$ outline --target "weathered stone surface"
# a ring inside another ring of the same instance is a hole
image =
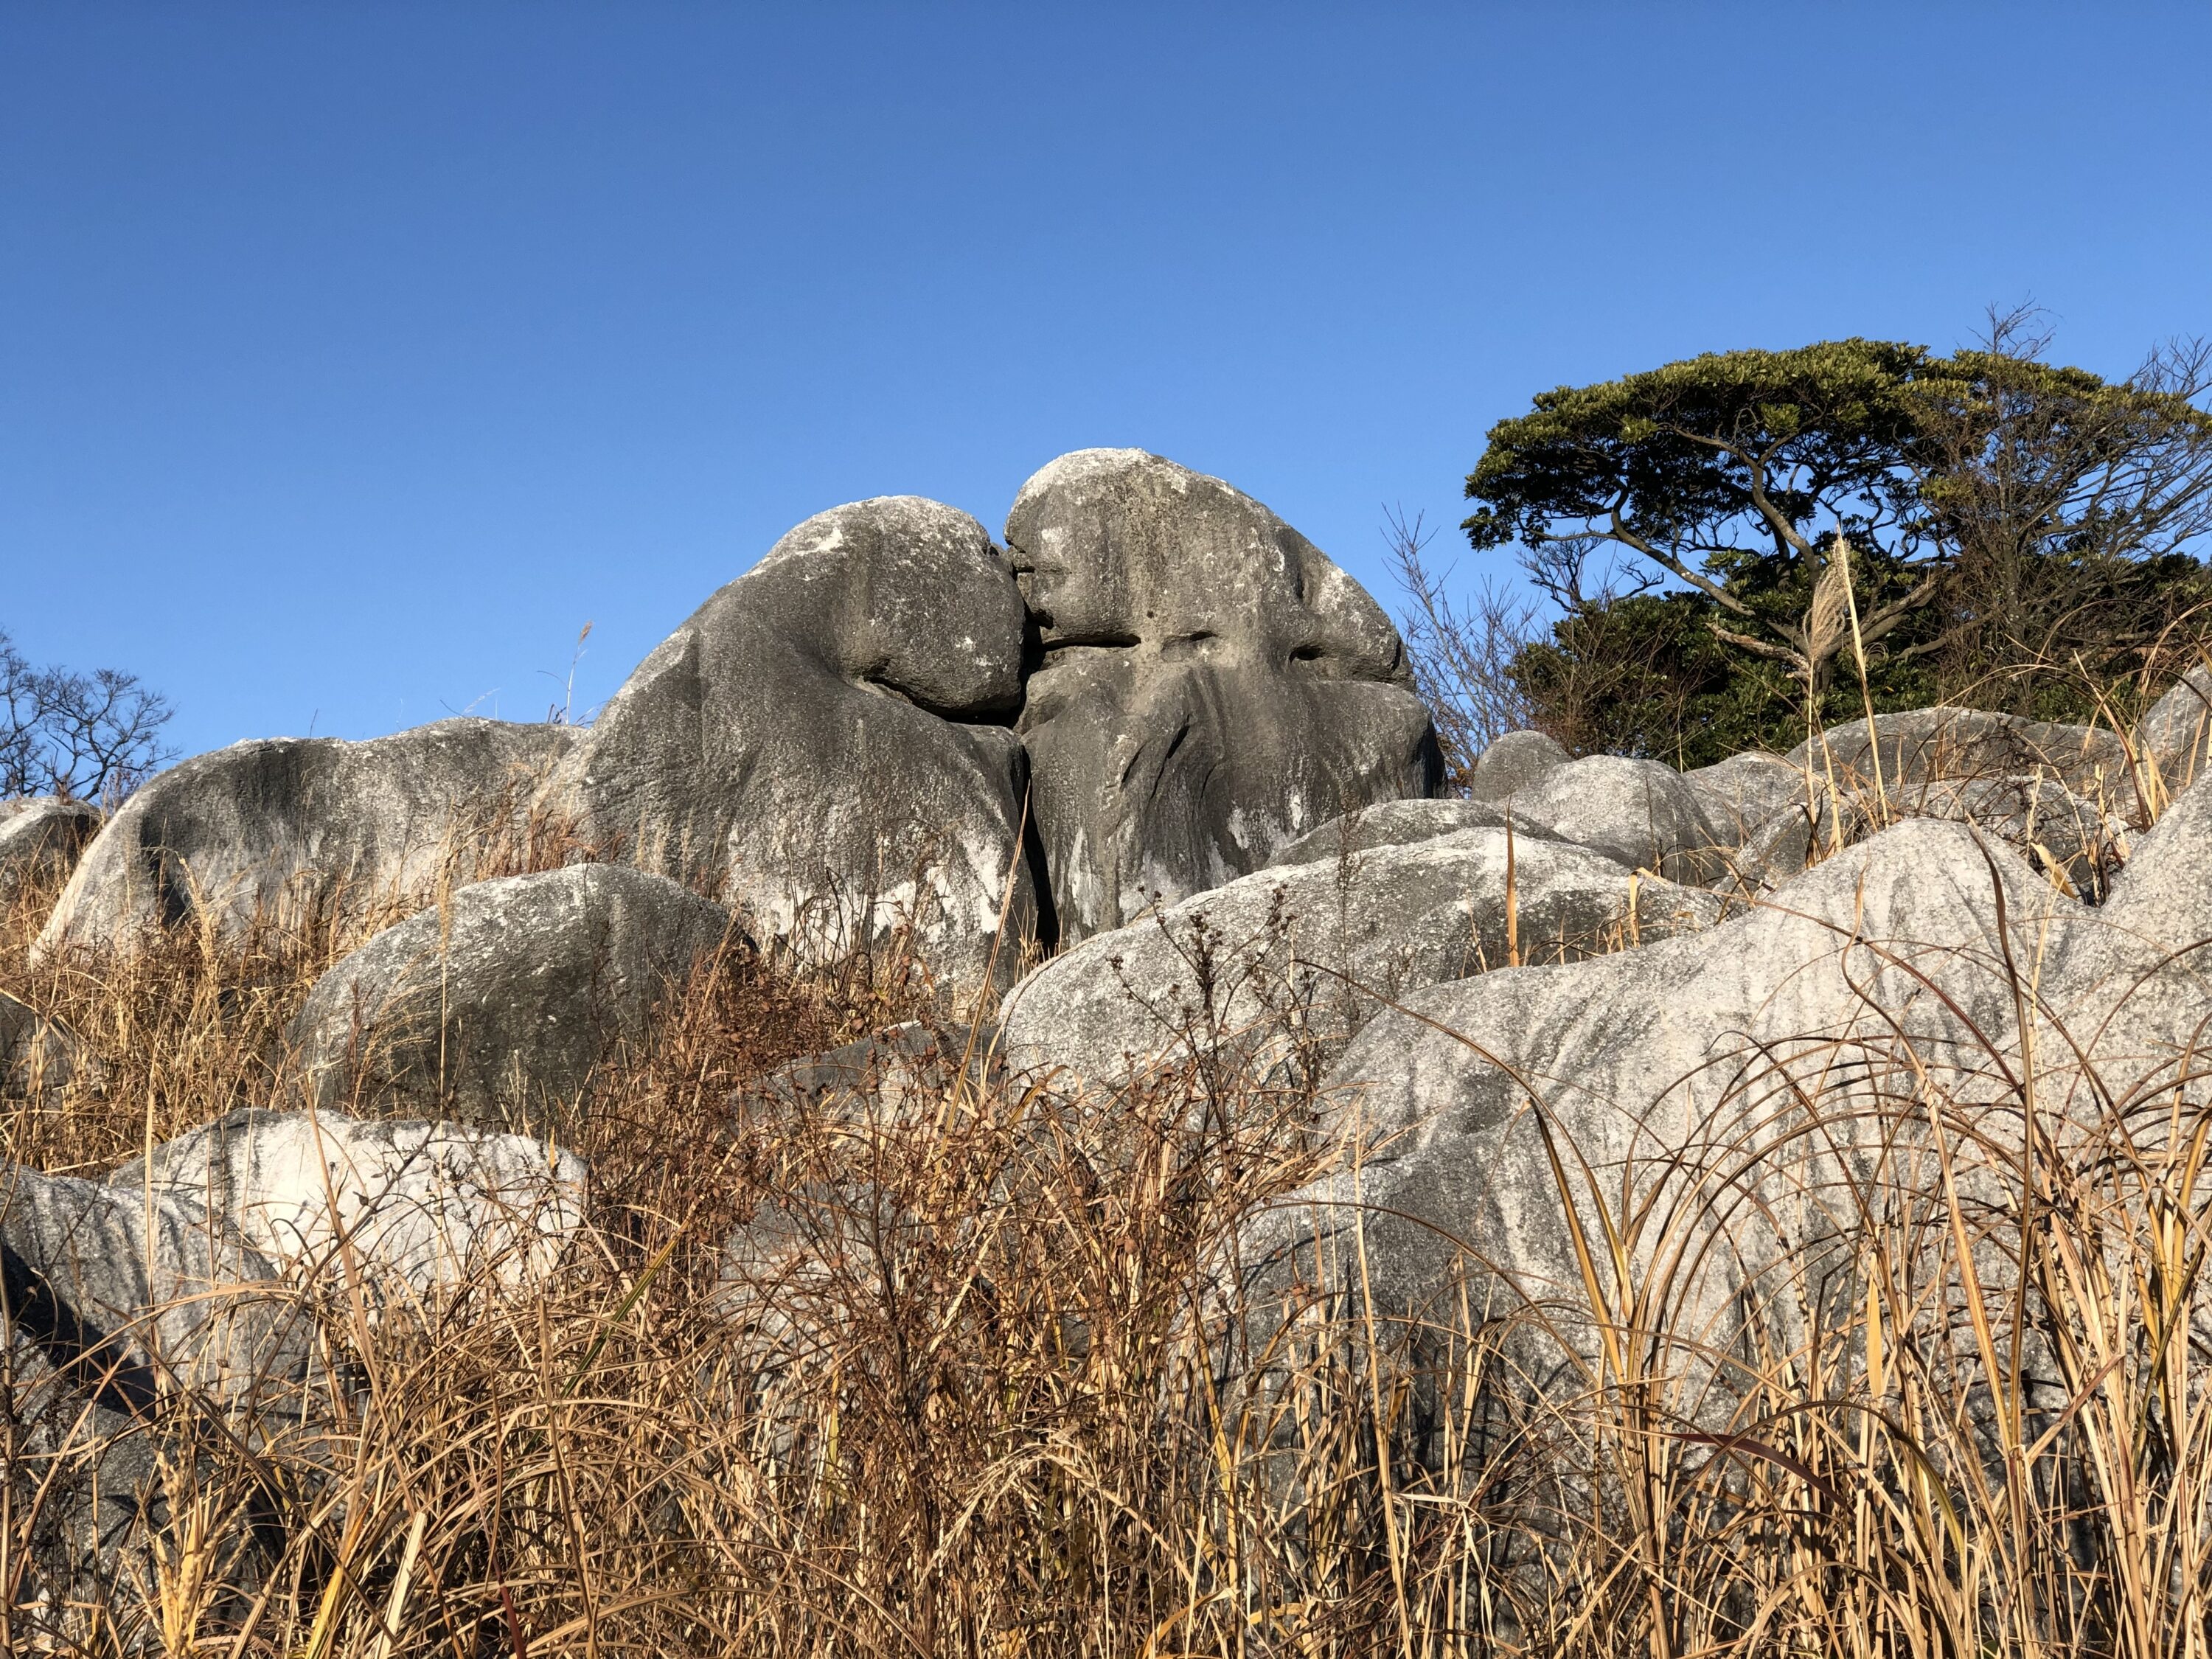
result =
[[[266,1111],[237,1110],[134,1160],[109,1179],[115,1188],[152,1189],[159,1199],[198,1206],[222,1230],[295,1282],[336,1272],[362,1283],[378,1301],[479,1282],[511,1286],[544,1279],[585,1218],[588,1173],[580,1158],[532,1138],[489,1133],[448,1122],[361,1120],[339,1112]]]
[[[643,1038],[655,1007],[731,933],[728,913],[672,880],[620,865],[576,865],[558,871],[486,881],[456,890],[442,912],[434,906],[380,933],[329,969],[312,988],[292,1030],[312,1101],[320,1109],[389,1107],[482,1123],[540,1128],[571,1121],[599,1066],[623,1045]]]
[[[1471,798],[1481,801],[1503,801],[1543,780],[1553,772],[1570,763],[1571,757],[1565,749],[1550,736],[1533,730],[1504,733],[1487,746],[1478,759],[1468,787]]]
[[[2162,787],[2168,795],[2179,793],[2212,769],[2212,670],[2201,665],[2191,669],[2150,708],[2137,724],[2134,736],[2140,751],[2156,764]]]
[[[64,880],[101,825],[98,810],[86,803],[52,796],[0,801],[0,908],[11,904],[27,884],[40,886]]]
[[[1516,830],[1525,823],[1530,832],[1591,848],[1629,867],[1648,869],[1673,880],[1699,885],[1722,878],[1728,867],[1725,854],[1736,842],[1711,821],[1696,789],[1674,769],[1656,762],[1595,755],[1553,769],[1516,792],[1511,801]]]
[[[2061,951],[2083,910],[1999,848],[1991,860],[1964,826],[1920,820],[1899,826],[1826,862],[1747,915],[1700,933],[1577,963],[1496,972],[1419,993],[1368,1024],[1331,1073],[1342,1133],[1382,1137],[1363,1169],[1293,1198],[1249,1241],[1275,1270],[1329,1243],[1355,1203],[1365,1206],[1363,1235],[1376,1295],[1397,1310],[1421,1307],[1468,1259],[1495,1263],[1519,1295],[1583,1304],[1564,1200],[1530,1101],[1555,1139],[1578,1205],[1601,1189],[1614,1205],[1675,1182],[1710,1184],[1712,1212],[1681,1212],[1664,1244],[1686,1254],[1671,1318],[1725,1346],[1734,1297],[1793,1239],[1818,1240],[1855,1137],[1880,1138],[1884,1111],[1918,1086],[1987,1095],[1995,1073],[1978,1032],[2004,1048],[2015,1002],[2005,951],[2033,963],[2039,942]],[[1702,1250],[1683,1225],[1719,1229],[1720,1246]],[[1802,1103],[1815,1100],[1825,1129],[1811,1133]]]
[[[82,1637],[69,1621],[68,1604],[100,1600],[125,1617],[151,1583],[155,1541],[172,1522],[169,1483],[185,1477],[208,1435],[198,1430],[208,1407],[222,1412],[225,1434],[265,1444],[264,1424],[299,1421],[302,1383],[312,1383],[307,1322],[264,1259],[220,1232],[193,1205],[10,1166],[0,1173],[0,1277],[4,1279],[9,1351],[4,1387],[11,1439],[5,1472],[18,1517],[29,1516],[27,1559],[18,1563],[16,1631],[44,1622],[48,1638]],[[250,1547],[226,1559],[226,1577],[252,1571],[258,1559]]]
[[[1038,883],[1019,833],[1025,760],[1011,724],[1020,702],[1024,620],[1013,576],[982,527],[963,513],[917,497],[889,497],[836,507],[790,531],[754,570],[724,586],[642,663],[596,722],[588,743],[564,769],[562,787],[597,830],[620,839],[626,858],[714,889],[761,939],[789,939],[806,955],[830,956],[900,929],[917,929],[927,959],[957,983],[980,981],[1012,881],[1007,965],[1036,928]]]
[[[1750,839],[1783,808],[1807,799],[1806,773],[1779,757],[1759,751],[1747,751],[1707,767],[1692,769],[1681,775],[1697,793],[1709,819],[1727,840],[1739,845]]]
[[[0,1098],[43,1096],[63,1089],[84,1064],[81,1046],[72,1036],[18,999],[0,991]]]
[[[1884,788],[1916,786],[1929,780],[2033,775],[2039,769],[2088,799],[2122,797],[2130,791],[2124,744],[2109,730],[2044,722],[1990,711],[1941,707],[1877,715],[1874,722],[1880,739],[1881,782]],[[1865,721],[1844,722],[1825,732],[1821,744],[1801,744],[1786,757],[1790,766],[1802,768],[1809,755],[1816,783],[1825,787],[1832,762],[1838,791],[1845,793],[1873,793],[1877,782]]]
[[[1344,851],[1355,854],[1388,846],[1410,844],[1471,829],[1504,829],[1510,815],[1504,804],[1483,800],[1413,799],[1378,803],[1340,816],[1283,848],[1265,867],[1287,866],[1335,859]],[[1514,821],[1515,830],[1533,839],[1556,839],[1547,831]]]
[[[1732,890],[1753,894],[1770,890],[1802,874],[1814,856],[1864,839],[1882,826],[1880,812],[1886,804],[1889,822],[1928,818],[1974,825],[1992,840],[2008,845],[2036,869],[2056,875],[2070,895],[2094,902],[2101,897],[2127,854],[2127,827],[2051,777],[1936,778],[1905,783],[1876,796],[1870,792],[1820,799],[1816,811],[1790,802],[1760,827],[1734,860]]]
[[[1259,868],[1282,847],[1353,805],[1437,792],[1442,765],[1427,714],[1413,691],[1401,643],[1385,614],[1351,578],[1266,507],[1222,483],[1138,450],[1085,450],[1054,461],[1025,483],[1007,520],[1006,538],[1042,649],[1019,721],[1032,763],[1032,812],[1045,846],[1060,939],[1076,941],[1133,920],[1158,896],[1170,903]]]
[[[303,1362],[288,1299],[276,1293],[274,1267],[257,1252],[222,1235],[196,1205],[161,1195],[148,1203],[98,1183],[8,1165],[0,1173],[0,1231],[12,1330],[87,1392],[123,1410],[140,1414],[172,1385],[230,1394],[276,1375],[297,1375]]]
[[[65,945],[125,947],[149,927],[208,922],[234,933],[258,916],[288,926],[330,916],[355,927],[422,902],[444,872],[468,879],[480,854],[497,838],[514,836],[530,794],[578,734],[569,728],[458,718],[365,742],[284,738],[246,742],[189,760],[148,781],[118,810],[84,854],[38,942],[42,953]]]
[[[1698,934],[1582,963],[1494,973],[1421,992],[1366,1025],[1331,1075],[1342,1131],[1382,1136],[1362,1170],[1295,1196],[1246,1240],[1273,1275],[1321,1271],[1349,1237],[1354,1204],[1374,1294],[1398,1310],[1423,1307],[1468,1269],[1510,1280],[1510,1295],[1549,1300],[1556,1331],[1590,1333],[1559,1171],[1586,1225],[1595,1229],[1595,1195],[1669,1218],[1638,1244],[1634,1270],[1649,1274],[1661,1249],[1674,1264],[1665,1318],[1710,1353],[1725,1350],[1746,1308],[1792,1319],[1791,1291],[1761,1276],[1787,1259],[1820,1276],[1819,1252],[1867,1201],[1907,1214],[1949,1179],[1925,1132],[1929,1102],[1942,1102],[1956,1177],[1970,1206],[2000,1201],[2020,1133],[2020,1082],[2033,1064],[2043,1156],[2063,1164],[2107,1133],[2108,1102],[2142,1103],[2138,1144],[2154,1146],[2171,1096],[2201,1068],[2212,929],[2212,785],[2198,785],[2141,841],[2103,907],[2080,905],[1988,836],[1930,818],[1905,822],[1834,856],[1746,915]],[[1845,1273],[1819,1293],[1853,1294]],[[1539,1123],[1561,1151],[1555,1167]]]
[[[1271,1049],[1288,1042],[1340,1043],[1377,1011],[1376,997],[1397,999],[1417,988],[1520,962],[1571,960],[1710,926],[1723,908],[1714,895],[1644,877],[1590,849],[1516,836],[1512,849],[1514,907],[1508,924],[1508,839],[1502,830],[1474,830],[1311,864],[1266,870],[1187,900],[1160,915],[1086,941],[1037,969],[1008,996],[1001,1041],[1012,1066],[1065,1067],[1073,1076],[1109,1085],[1159,1060],[1172,1064],[1226,1042]]]

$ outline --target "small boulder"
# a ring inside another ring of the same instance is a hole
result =
[[[519,834],[532,793],[577,733],[570,728],[457,718],[369,741],[283,738],[246,742],[188,760],[143,784],[107,823],[83,855],[37,943],[42,955],[66,945],[126,947],[149,927],[208,924],[234,936],[258,919],[290,927],[331,921],[357,929],[419,906],[441,878],[468,880],[492,844]]]
[[[0,908],[12,904],[19,894],[64,882],[101,824],[100,811],[87,803],[56,796],[0,801]]]
[[[1085,450],[1055,459],[1025,483],[1006,522],[1006,538],[1041,647],[1018,725],[1032,763],[1032,817],[1042,836],[1060,940],[1071,943],[1124,925],[1160,897],[1170,903],[1261,867],[1285,846],[1353,805],[1437,793],[1442,762],[1427,712],[1413,692],[1402,644],[1386,615],[1358,584],[1267,508],[1223,483],[1138,450]]]
[[[313,985],[291,1030],[311,1101],[321,1110],[372,1106],[533,1129],[568,1121],[603,1062],[647,1036],[653,1012],[702,960],[731,938],[731,919],[722,908],[667,878],[622,866],[580,865],[541,874],[498,878],[457,890],[442,912],[434,907],[380,933],[328,969]]]
[[[112,1188],[142,1189],[204,1209],[224,1231],[296,1281],[334,1273],[362,1283],[378,1301],[488,1279],[509,1287],[544,1279],[584,1218],[588,1174],[581,1158],[536,1139],[442,1122],[360,1120],[346,1115],[244,1109],[165,1144],[110,1176]]]
[[[1644,876],[1587,848],[1517,836],[1477,829],[1414,843],[1379,847],[1352,858],[1268,869],[1193,897],[1157,916],[1086,941],[1038,969],[1007,997],[1001,1042],[1010,1064],[1022,1069],[1055,1067],[1107,1085],[1163,1060],[1171,1064],[1228,1043],[1267,1050],[1288,1042],[1340,1045],[1384,1005],[1415,989],[1518,963],[1576,960],[1711,926],[1723,908],[1717,896]]]
[[[787,940],[806,957],[829,958],[902,933],[917,940],[924,960],[957,988],[981,984],[1004,913],[1010,935],[998,957],[1007,977],[1036,927],[1040,880],[1020,832],[1026,761],[1011,726],[1020,702],[1024,619],[1013,575],[981,525],[950,507],[915,497],[888,497],[836,507],[791,530],[750,572],[725,586],[646,659],[604,711],[557,787],[597,833],[618,843],[625,859],[718,892],[759,939]]]
[[[1571,761],[1571,754],[1552,737],[1537,731],[1509,732],[1492,741],[1478,757],[1468,787],[1470,796],[1476,800],[1502,802],[1539,782]]]

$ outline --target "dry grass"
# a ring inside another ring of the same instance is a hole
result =
[[[1948,1096],[1895,1044],[1844,1097],[1815,1055],[1793,1061],[1790,1135],[1761,1126],[1595,1188],[1559,1166],[1591,1249],[1583,1293],[1565,1307],[1517,1304],[1469,1257],[1456,1296],[1410,1320],[1370,1304],[1357,1249],[1322,1284],[1247,1274],[1237,1241],[1255,1212],[1366,1149],[1328,1144],[1310,1073],[1239,1071],[1216,1044],[1127,1090],[1079,1095],[941,1069],[896,1097],[793,1101],[745,1086],[788,1059],[923,1011],[908,974],[878,961],[799,977],[734,955],[684,989],[652,1045],[608,1075],[580,1133],[596,1180],[592,1223],[555,1279],[518,1292],[467,1286],[416,1318],[367,1322],[339,1296],[309,1305],[328,1364],[289,1434],[241,1439],[235,1421],[175,1410],[138,1429],[162,1447],[168,1522],[147,1579],[70,1611],[22,1601],[46,1461],[8,1438],[0,1583],[17,1586],[6,1646],[328,1658],[580,1654],[1264,1655],[2200,1653],[2212,1583],[2212,1423],[2203,1373],[2208,1124],[2194,1084],[2102,1097],[2076,1077],[2072,1115],[2022,1090]],[[334,944],[327,935],[177,936],[136,959],[26,965],[41,897],[30,895],[0,932],[0,981],[68,1022],[100,1061],[58,1099],[9,1113],[7,1155],[44,1170],[96,1172],[231,1106],[283,1097],[282,1030]],[[1768,1264],[1751,1289],[1766,1337],[1718,1355],[1653,1262],[1711,1230],[1785,1140],[1817,1141],[1847,1109],[1872,1158],[1817,1241]]]

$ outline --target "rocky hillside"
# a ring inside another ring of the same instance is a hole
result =
[[[1390,621],[1356,582],[1269,510],[1225,484],[1139,451],[1084,451],[1054,462],[1022,487],[1002,537],[939,503],[896,496],[838,507],[798,526],[654,649],[588,730],[455,720],[364,743],[274,738],[192,758],[152,780],[107,821],[57,800],[0,806],[0,896],[58,891],[28,960],[46,979],[176,950],[238,950],[273,932],[322,941],[327,958],[268,1044],[263,1096],[157,1141],[95,1178],[16,1164],[1,1224],[12,1360],[6,1385],[45,1508],[29,1600],[110,1604],[173,1547],[174,1460],[155,1425],[212,1411],[246,1444],[281,1446],[367,1386],[310,1333],[335,1297],[361,1328],[463,1319],[557,1275],[593,1233],[595,1170],[576,1152],[608,1078],[653,1048],[699,976],[737,957],[799,975],[878,953],[911,963],[915,1018],[763,1079],[746,1109],[823,1111],[846,1126],[929,1117],[947,1102],[1132,1099],[1169,1076],[1297,1091],[1308,1178],[1240,1220],[1208,1292],[1248,1305],[1333,1282],[1354,1250],[1370,1309],[1417,1320],[1468,1294],[1471,1265],[1528,1305],[1583,1299],[1548,1340],[1583,1364],[1609,1352],[1589,1254],[1614,1200],[1661,1210],[1670,1183],[1732,1194],[1611,1243],[1616,1282],[1664,1267],[1672,1305],[1705,1332],[1709,1395],[1685,1419],[1726,1421],[1744,1397],[1714,1353],[1799,1337],[1818,1310],[1762,1297],[1773,1268],[1838,1231],[1838,1194],[1941,1188],[1954,1133],[1992,1158],[2071,1158],[2118,1110],[2191,1136],[2197,1033],[2212,1011],[2193,952],[2212,935],[2212,799],[2199,787],[2212,680],[2192,673],[2128,733],[1942,708],[1887,716],[1687,774],[1513,733],[1481,757],[1468,799],[1443,799],[1436,740]],[[28,982],[0,995],[0,1086],[21,1114],[102,1097],[115,1057]],[[823,1241],[779,1200],[725,1231],[716,1318],[788,1344],[805,1316],[760,1319],[763,1280],[809,1285]]]

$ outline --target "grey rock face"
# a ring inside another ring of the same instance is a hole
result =
[[[1577,1303],[1577,1273],[1557,1179],[1528,1101],[1535,1099],[1571,1170],[1584,1159],[1608,1194],[1640,1169],[1644,1191],[1668,1180],[1666,1160],[1715,1166],[1724,1247],[1697,1255],[1684,1327],[1725,1334],[1730,1297],[1781,1249],[1775,1231],[1814,1239],[1855,1133],[1877,1134],[1875,1109],[1896,1098],[1901,1073],[1972,1094],[1992,1073],[1977,1030],[2004,1043],[2014,1005],[1992,891],[2002,882],[2012,945],[2029,962],[2046,926],[2062,934],[2085,912],[1999,848],[1996,872],[1965,827],[1926,821],[1905,823],[1832,859],[1748,915],[1704,932],[1583,963],[1492,973],[1425,991],[1367,1024],[1329,1079],[1344,1115],[1340,1127],[1384,1138],[1356,1182],[1378,1293],[1400,1308],[1419,1307],[1444,1288],[1453,1253],[1438,1238],[1462,1237],[1513,1275],[1516,1293]],[[1317,1241],[1297,1219],[1351,1200],[1354,1178],[1341,1176],[1291,1202],[1251,1240],[1260,1253],[1309,1250]],[[1826,1134],[1810,1134],[1792,1098],[1819,1099]],[[1746,1202],[1728,1203],[1729,1180],[1746,1182]]]
[[[1266,868],[1303,865],[1389,846],[1411,844],[1472,829],[1504,829],[1510,815],[1504,805],[1478,799],[1413,799],[1382,802],[1344,814],[1281,849]],[[1555,839],[1548,832],[1515,822],[1514,829],[1533,839]]]
[[[728,914],[670,879],[621,866],[580,865],[553,872],[483,882],[454,891],[443,915],[434,907],[382,932],[329,969],[313,988],[292,1029],[312,1099],[320,1109],[386,1104],[482,1123],[538,1127],[569,1121],[599,1066],[624,1043],[639,1041],[660,1000],[729,935]]]
[[[2127,854],[2127,827],[2051,777],[1936,778],[1900,784],[1878,798],[1869,793],[1820,799],[1816,811],[1793,801],[1760,826],[1733,863],[1739,891],[1767,891],[1800,876],[1820,852],[1862,840],[1881,827],[1878,813],[1885,799],[1891,821],[1929,818],[1973,825],[1993,841],[2008,846],[2035,868],[2055,876],[2070,895],[2094,902],[2101,898]]]
[[[1736,842],[1711,821],[1696,789],[1678,772],[1657,762],[1595,755],[1546,772],[1538,781],[1518,790],[1511,799],[1516,827],[1526,823],[1533,832],[1591,848],[1623,865],[1650,870],[1670,879],[1699,885],[1717,879],[1728,870],[1724,854]]]
[[[1012,574],[981,526],[952,508],[915,497],[890,497],[842,507],[807,520],[784,537],[755,569],[723,587],[642,663],[599,718],[562,783],[593,824],[646,867],[711,884],[761,939],[789,939],[804,954],[830,956],[902,928],[916,928],[931,965],[959,984],[980,981],[1011,881],[1007,964],[1036,927],[1037,885],[1019,831],[1025,761],[1011,723],[1020,702],[1024,617]]]
[[[1696,793],[1711,823],[1729,840],[1738,844],[1748,840],[1784,807],[1804,801],[1807,793],[1805,773],[1781,757],[1759,751],[1747,751],[1711,766],[1693,769],[1681,775]]]
[[[52,797],[0,801],[0,906],[10,905],[27,885],[64,880],[100,826],[99,811],[86,803]]]
[[[1504,801],[1571,763],[1571,756],[1556,740],[1537,731],[1506,732],[1489,744],[1477,761],[1469,787],[1470,795],[1479,801]]]
[[[2170,794],[2179,794],[2212,769],[2212,671],[2200,665],[2191,670],[2155,702],[2138,723],[2134,736],[2140,750],[2156,763],[2163,788]]]
[[[1885,788],[1911,787],[1931,780],[2033,775],[2039,769],[2087,798],[2119,797],[2130,790],[2125,748],[2112,732],[2101,729],[2044,722],[1987,711],[1939,707],[1875,716],[1875,725],[1880,741],[1881,781]],[[1801,744],[1786,757],[1792,767],[1802,768],[1809,755],[1816,782],[1824,786],[1832,760],[1839,793],[1872,793],[1876,784],[1873,751],[1863,720],[1838,725],[1823,734],[1823,746]]]
[[[63,1089],[84,1064],[80,1044],[69,1034],[27,1004],[0,991],[0,1099],[45,1096]]]
[[[1133,920],[1158,895],[1170,902],[1257,869],[1286,844],[1355,805],[1435,793],[1442,767],[1427,713],[1413,693],[1401,641],[1384,613],[1352,579],[1266,507],[1222,483],[1138,450],[1085,450],[1060,458],[1026,482],[1006,521],[1006,541],[1043,650],[1030,680],[1019,726],[1032,763],[1032,814],[1043,838],[1060,939],[1074,942]]]
[[[17,1629],[45,1615],[64,1631],[67,1603],[100,1596],[112,1584],[127,1610],[134,1587],[151,1583],[151,1549],[169,1519],[163,1463],[191,1461],[173,1442],[189,1432],[200,1403],[219,1407],[234,1426],[297,1413],[300,1385],[310,1376],[305,1323],[264,1259],[222,1235],[192,1206],[11,1166],[0,1175],[0,1265],[9,1312],[6,1407],[14,1427],[8,1470],[20,1516],[34,1513]]]
[[[1843,851],[1743,916],[1696,935],[1581,963],[1494,973],[1421,992],[1366,1025],[1331,1075],[1343,1127],[1382,1137],[1364,1170],[1296,1197],[1247,1241],[1279,1273],[1294,1261],[1309,1269],[1342,1242],[1310,1218],[1357,1201],[1376,1294],[1401,1309],[1419,1309],[1447,1288],[1457,1265],[1440,1238],[1462,1238],[1524,1294],[1553,1301],[1559,1330],[1586,1318],[1564,1198],[1530,1099],[1562,1152],[1584,1222],[1594,1189],[1668,1212],[1669,1322],[1717,1351],[1751,1301],[1781,1318],[1789,1295],[1751,1290],[1772,1265],[1835,1237],[1868,1194],[1908,1213],[1944,1181],[1923,1127],[1923,1100],[1943,1100],[1966,1202],[1986,1205],[2002,1194],[1969,1166],[2002,1164],[2019,1139],[2018,1077],[2034,1054],[2040,1125],[2062,1163],[2094,1139],[2102,1101],[2160,1101],[2192,1073],[2208,1001],[2203,944],[2211,938],[2212,788],[2199,785],[2143,839],[2101,908],[2079,905],[2000,845],[1959,823],[1911,820]]]
[[[351,927],[413,908],[428,896],[444,870],[467,875],[476,853],[495,836],[513,834],[533,791],[577,734],[568,728],[457,718],[367,742],[289,738],[246,742],[189,760],[143,785],[106,824],[79,863],[38,944],[43,953],[66,945],[125,947],[147,928],[206,921],[236,933],[258,915],[288,926],[331,916]]]
[[[1009,1063],[1021,1069],[1059,1066],[1078,1078],[1110,1085],[1159,1060],[1171,1065],[1221,1044],[1340,1043],[1376,1012],[1378,997],[1398,999],[1418,988],[1521,962],[1572,960],[1709,927],[1723,908],[1714,895],[1643,877],[1596,852],[1516,836],[1512,849],[1514,908],[1508,925],[1508,839],[1502,830],[1473,830],[1410,844],[1378,847],[1351,859],[1269,869],[1194,896],[1160,915],[1088,940],[1038,969],[1008,996],[1001,1037]]]
[[[247,1110],[236,1111],[155,1149],[110,1177],[113,1188],[153,1190],[161,1199],[197,1207],[290,1280],[307,1280],[327,1272],[355,1271],[379,1300],[480,1281],[510,1286],[544,1279],[584,1218],[588,1173],[580,1158],[532,1138],[489,1133],[452,1123],[360,1120],[343,1114]]]

